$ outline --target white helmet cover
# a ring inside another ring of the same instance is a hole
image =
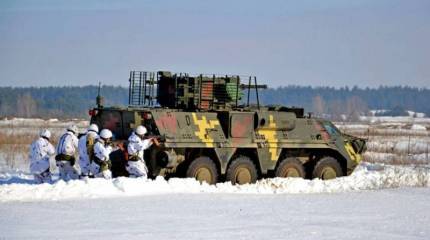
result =
[[[137,135],[143,136],[144,135],[147,133],[147,129],[143,126],[138,126],[135,131]]]
[[[78,134],[78,129],[76,125],[72,125],[68,127],[67,130],[68,131],[75,133],[73,134]]]
[[[40,137],[43,137],[49,139],[51,138],[51,132],[49,130],[45,129],[40,132]]]
[[[99,132],[99,129],[97,125],[96,124],[92,124],[88,127],[87,131],[90,132],[91,131],[97,133]]]
[[[112,138],[112,132],[108,129],[103,129],[102,131],[101,129],[100,136],[101,138],[106,139]]]

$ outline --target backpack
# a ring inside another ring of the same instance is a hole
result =
[[[87,135],[86,143],[87,153],[91,163],[94,158],[94,151],[95,139],[96,141],[95,137],[90,136],[92,135]]]

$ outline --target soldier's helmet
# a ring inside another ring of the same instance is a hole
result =
[[[71,132],[76,135],[78,134],[78,127],[76,125],[73,125],[69,126],[66,130]]]
[[[99,132],[99,129],[97,125],[96,124],[92,124],[88,127],[87,131],[90,132],[91,131],[97,133]]]
[[[143,126],[138,126],[135,131],[137,135],[142,136],[143,136],[147,133],[147,129]]]
[[[103,129],[100,133],[100,137],[103,139],[108,139],[112,138],[112,132],[108,129]]]
[[[51,134],[49,130],[45,129],[40,132],[40,137],[41,137],[45,138],[49,140],[51,138]]]

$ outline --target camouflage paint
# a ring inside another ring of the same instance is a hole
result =
[[[261,173],[265,174],[269,169],[274,171],[281,154],[297,154],[302,163],[323,157],[328,154],[338,157],[338,161],[346,161],[347,172],[350,173],[361,160],[361,154],[365,149],[365,140],[343,134],[333,134],[326,124],[331,122],[304,115],[304,108],[290,108],[282,106],[249,106],[238,105],[242,90],[251,88],[251,77],[248,85],[240,83],[240,76],[208,76],[173,75],[168,72],[158,72],[159,80],[151,79],[151,87],[157,82],[157,94],[156,99],[160,106],[140,106],[132,105],[128,107],[98,107],[93,110],[99,113],[91,118],[91,123],[95,123],[101,128],[107,128],[113,131],[118,140],[127,140],[132,130],[139,125],[146,125],[150,135],[161,135],[166,139],[161,146],[150,150],[149,154],[144,154],[153,170],[157,163],[156,155],[157,151],[175,152],[175,157],[180,155],[181,161],[173,161],[168,155],[170,170],[163,167],[165,171],[176,171],[176,167],[185,160],[186,164],[194,160],[185,158],[199,154],[207,154],[221,166],[221,173],[224,174],[229,163],[234,160],[236,153],[249,155],[259,165]],[[152,94],[144,93],[143,99],[154,99]],[[147,79],[140,79],[145,88],[148,84]],[[259,89],[255,79],[254,89]],[[158,169],[152,173],[163,172]]]
[[[356,153],[352,146],[350,142],[346,142],[345,144],[345,148],[351,160],[352,160],[357,164],[361,162],[362,158],[362,156],[361,155]]]
[[[263,135],[267,142],[268,146],[268,150],[270,154],[270,159],[273,161],[277,161],[280,153],[280,148],[278,147],[277,126],[275,122],[274,118],[272,114],[269,114],[268,126],[262,129],[258,130],[258,134]]]
[[[209,133],[210,131],[215,129],[216,127],[220,125],[218,120],[211,120],[207,121],[206,116],[201,116],[201,120],[200,118],[199,120],[196,113],[192,113],[193,123],[197,126],[198,130],[193,133],[201,140],[201,142],[205,143],[207,148],[208,147],[213,148],[214,146],[214,140]]]

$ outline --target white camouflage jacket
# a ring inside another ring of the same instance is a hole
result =
[[[143,160],[143,152],[152,145],[152,141],[149,139],[142,140],[140,137],[133,132],[128,139],[129,143],[128,144],[127,151],[128,149],[128,154],[132,156],[136,156],[136,155],[141,159]]]
[[[49,158],[55,154],[55,150],[53,145],[47,140],[44,138],[40,137],[35,141],[31,144],[30,151],[30,159],[31,163],[38,162],[36,161],[44,160],[49,161]]]
[[[68,131],[61,136],[56,149],[58,155],[59,154],[64,154],[70,156],[75,156],[77,152],[78,146],[78,139],[73,133]]]
[[[104,141],[100,138],[98,138],[94,146],[94,153],[95,157],[96,157],[102,161],[107,161],[109,160],[109,156],[112,151],[113,150],[111,146],[108,145],[106,146]]]
[[[94,139],[97,139],[98,137],[97,133],[93,132],[88,132],[88,133],[81,137],[79,140],[78,144],[79,154],[81,158],[86,158],[88,157],[87,146],[87,141],[88,137],[90,137]]]

